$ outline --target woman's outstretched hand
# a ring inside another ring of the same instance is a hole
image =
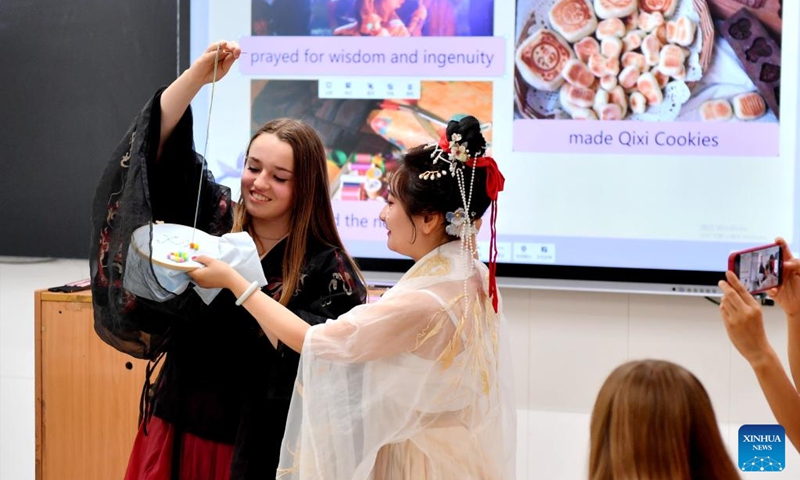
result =
[[[222,261],[206,256],[196,256],[193,260],[205,266],[188,272],[188,274],[195,284],[204,288],[232,288],[239,279],[244,278],[228,264]]]
[[[726,274],[726,280],[719,281],[719,287],[724,293],[720,303],[720,312],[729,337],[736,348],[749,363],[754,364],[762,360],[772,352],[765,331],[761,307],[759,303],[747,290],[733,272],[729,271]]]

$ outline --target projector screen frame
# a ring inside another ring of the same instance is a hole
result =
[[[717,271],[612,267],[570,265],[498,263],[498,285],[507,288],[583,291],[700,296],[716,297],[721,295],[716,283],[723,278],[725,265],[721,262]],[[414,263],[410,260],[391,258],[378,258],[353,255],[370,284],[391,285]],[[180,21],[183,33],[182,40],[188,37],[190,15],[195,15],[194,10],[187,14],[191,0],[177,0],[183,7]],[[190,41],[185,41],[179,51],[181,67],[187,69],[191,61],[189,53]],[[794,246],[800,237],[800,222],[795,222],[793,231],[784,233]],[[800,185],[800,169],[794,168],[795,185]],[[795,205],[800,204],[800,187],[794,190]],[[501,114],[507,107],[501,107],[495,114]],[[799,148],[795,153],[795,166],[798,160]],[[208,21],[206,15],[200,14],[201,20]],[[796,108],[800,109],[800,98],[799,94]],[[800,54],[795,63],[800,65]],[[207,106],[201,98],[200,105]],[[495,24],[499,20],[495,14]],[[298,80],[309,80],[305,77]]]
[[[527,265],[500,263],[497,270],[498,285],[504,288],[581,291],[650,294],[659,294],[720,297],[722,293],[717,286],[718,281],[724,278],[724,272],[645,269],[551,265]],[[394,284],[414,263],[410,260],[355,257],[356,261],[370,284],[385,286]]]

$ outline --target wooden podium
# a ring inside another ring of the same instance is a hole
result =
[[[91,294],[86,292],[68,294],[43,291],[35,292],[35,354],[36,480],[122,480],[137,430],[139,401],[145,377],[146,361],[133,358],[116,350],[102,341],[93,330]]]

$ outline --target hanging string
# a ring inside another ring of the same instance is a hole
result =
[[[208,141],[210,133],[211,113],[213,105],[218,63],[221,49],[221,43],[218,43],[215,54],[214,65],[211,87],[211,92],[208,110],[208,114],[206,134],[204,144],[201,166],[200,176],[198,186],[198,190],[195,210],[191,243],[194,243],[194,235],[195,235],[201,197],[201,192],[205,170],[205,160],[207,156]]]

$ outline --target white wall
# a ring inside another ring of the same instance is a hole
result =
[[[89,276],[88,261],[60,260],[44,263],[25,263],[26,259],[0,257],[0,480],[34,480],[35,453],[34,404],[34,290],[60,285]]]
[[[503,293],[506,314],[511,325],[518,405],[518,479],[576,480],[585,477],[590,412],[598,389],[610,371],[626,359],[655,358],[671,360],[688,368],[698,376],[709,392],[724,436],[735,461],[737,455],[736,432],[742,424],[775,423],[750,368],[730,346],[715,305],[702,298],[647,295],[604,294],[505,289]],[[34,443],[33,290],[88,277],[88,261],[62,260],[46,263],[18,264],[19,259],[0,258],[0,480],[34,480]],[[780,310],[775,307],[766,309],[767,331],[786,364],[786,325]],[[786,471],[768,475],[771,479],[800,478],[800,457],[788,442]],[[763,479],[763,473],[743,474],[744,479]]]
[[[515,357],[518,415],[518,479],[585,479],[588,450],[589,416],[598,390],[611,370],[628,359],[655,358],[670,360],[686,367],[697,376],[709,392],[722,432],[735,462],[738,453],[737,432],[742,424],[769,424],[775,422],[751,369],[730,344],[716,306],[703,298],[650,295],[605,294],[515,290],[504,290],[503,295],[512,332],[512,349]],[[765,313],[768,334],[787,366],[786,347],[787,337],[784,317],[778,307],[771,307]],[[787,470],[773,474],[776,478],[800,478],[800,457],[787,442]],[[758,473],[747,473],[742,478],[760,478]]]

